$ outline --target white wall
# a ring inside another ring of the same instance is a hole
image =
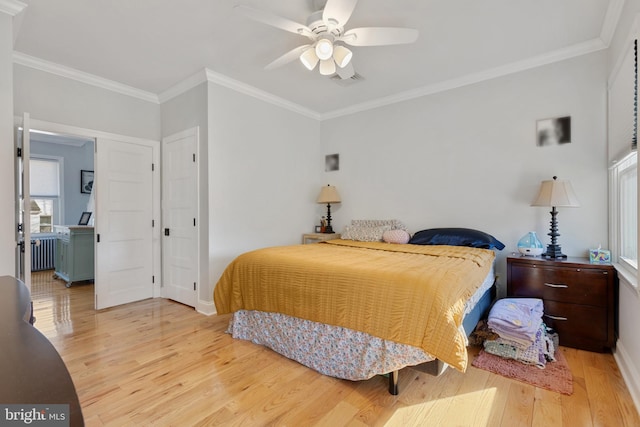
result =
[[[320,131],[325,154],[340,153],[340,171],[325,173],[325,182],[337,185],[343,200],[333,216],[338,231],[353,218],[397,218],[405,222],[412,232],[433,227],[468,227],[486,231],[505,243],[507,248],[498,254],[497,268],[500,286],[507,284],[505,256],[515,250],[520,236],[533,229],[547,245],[550,217],[548,208],[530,207],[542,180],[557,176],[572,182],[582,207],[559,209],[559,241],[565,254],[585,257],[587,249],[607,242],[606,82],[606,53],[600,52],[469,86],[323,122]],[[572,117],[572,144],[537,148],[535,140],[536,120],[568,114]]]
[[[15,238],[14,169],[13,107],[13,71],[12,54],[13,50],[12,17],[0,12],[0,199],[3,203],[0,203],[0,275],[15,275],[15,250],[16,246]]]
[[[14,68],[14,114],[20,115],[24,112],[29,112],[32,119],[36,119],[61,124],[154,140],[160,140],[160,105],[128,96],[28,67],[16,64]]]
[[[63,168],[64,168],[62,180],[64,200],[64,215],[62,219],[61,224],[73,225],[78,223],[82,212],[86,211],[90,195],[80,191],[80,182],[81,170],[94,170],[94,143],[88,142],[82,147],[35,141],[31,139],[31,154],[62,157],[64,159]]]
[[[640,293],[637,287],[638,277],[634,277],[636,283],[632,284],[626,280],[620,279],[619,316],[619,337],[615,356],[624,378],[636,404],[636,409],[640,412],[640,335],[638,331],[640,327]],[[632,26],[634,22],[640,19],[640,0],[626,0],[611,46],[608,51],[608,77],[613,72],[620,58],[624,56],[628,47],[628,41],[631,36],[640,36]],[[612,148],[610,153],[614,154],[620,150]]]
[[[320,126],[319,122],[220,86],[209,83],[209,221],[210,225],[209,250],[212,286],[209,293],[229,262],[243,252],[261,247],[300,243],[302,233],[313,231],[316,214],[315,200],[322,184],[320,171],[324,161],[319,144]]]
[[[200,282],[197,309],[204,312],[208,311],[206,304],[212,300],[209,272],[209,227],[208,180],[208,100],[208,83],[203,83],[188,91],[163,103],[161,107],[162,115],[162,136],[166,137],[191,128],[198,127],[199,131],[199,192],[201,201],[199,214],[200,240],[200,246],[199,250],[200,256]]]

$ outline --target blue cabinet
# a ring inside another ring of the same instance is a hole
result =
[[[67,281],[66,286],[70,287],[72,283],[94,279],[94,228],[89,226],[54,226],[54,230],[56,237],[55,270],[54,277]]]

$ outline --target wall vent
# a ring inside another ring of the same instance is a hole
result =
[[[365,80],[363,76],[357,73],[354,74],[354,75],[347,79],[343,79],[337,74],[334,75],[329,78],[338,85],[340,86],[347,87]]]

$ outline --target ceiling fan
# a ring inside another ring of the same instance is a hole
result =
[[[351,16],[358,0],[327,0],[324,7],[310,15],[306,25],[301,24],[280,16],[245,5],[235,5],[235,10],[249,18],[292,33],[307,37],[311,42],[295,48],[281,56],[266,66],[265,69],[273,69],[299,59],[307,69],[313,70],[319,62],[319,73],[326,76],[337,74],[341,79],[350,79],[355,73],[351,60],[354,53],[344,45],[355,46],[375,46],[413,43],[418,38],[418,31],[410,28],[382,27],[363,27],[345,31],[344,27]]]

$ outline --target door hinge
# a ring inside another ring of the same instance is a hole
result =
[[[166,236],[170,236],[170,230],[169,228],[165,228],[164,231],[164,235]]]
[[[193,226],[196,227],[196,218],[193,218]]]
[[[193,161],[195,164],[196,160],[196,155],[194,152],[193,157]]]
[[[196,283],[195,281],[193,285],[194,287],[194,291],[196,291]]]
[[[155,220],[152,219],[152,228],[155,227]]]
[[[151,168],[152,171],[156,170],[155,169],[155,165],[156,164],[152,163]]]
[[[98,234],[96,235],[97,241],[98,244],[100,241],[100,234]]]
[[[22,157],[22,148],[18,147],[17,150],[17,157],[20,158]]]
[[[152,283],[155,283],[155,277],[156,276],[152,275]]]
[[[17,224],[17,230],[18,232],[22,232],[23,230],[23,225],[24,224],[21,223]]]

